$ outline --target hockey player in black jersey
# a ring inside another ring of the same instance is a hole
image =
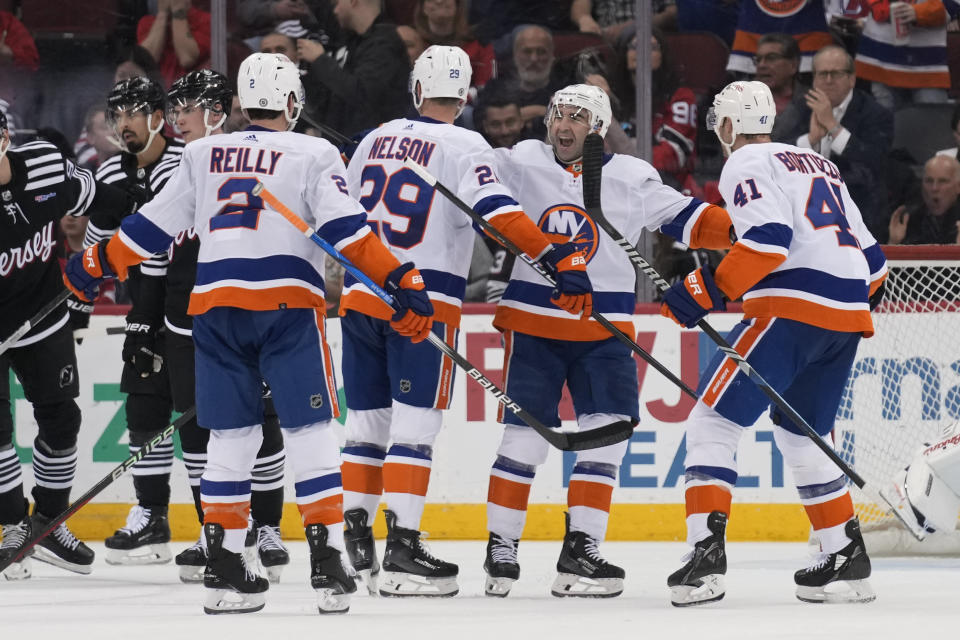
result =
[[[289,563],[289,555],[280,538],[279,526],[283,507],[283,474],[285,459],[279,422],[267,389],[265,397],[265,413],[262,432],[263,440],[252,474],[251,513],[253,520],[247,539],[248,560],[253,564],[258,558],[272,582],[277,582],[283,567]],[[195,404],[194,347],[192,337],[192,318],[187,312],[189,297],[195,283],[199,241],[192,229],[178,235],[171,246],[166,279],[165,323],[166,333],[166,361],[170,369],[171,390],[175,409],[182,412]],[[219,134],[231,110],[233,93],[225,76],[212,70],[199,70],[187,74],[176,81],[168,93],[167,121],[180,131],[187,143],[205,136]],[[209,430],[202,428],[193,420],[180,430],[181,443],[199,520],[204,522],[200,501],[200,481],[205,465]],[[175,557],[183,581],[202,581],[207,558],[202,534],[197,543]]]
[[[39,430],[31,453],[36,484],[31,492],[35,502],[33,515],[28,517],[28,504],[23,491],[20,464],[14,443],[9,384],[0,384],[0,526],[2,530],[0,558],[16,557],[35,529],[46,527],[53,518],[69,506],[69,496],[77,464],[77,439],[82,415],[75,401],[79,388],[71,312],[65,304],[48,315],[0,356],[0,371],[5,379],[10,368],[15,372],[32,407]],[[0,111],[0,274],[4,281],[0,293],[0,337],[6,337],[63,291],[61,272],[55,251],[55,229],[63,215],[82,216],[94,210],[128,212],[136,206],[126,193],[95,183],[92,175],[61,155],[54,145],[38,140],[11,150],[6,118]],[[8,579],[22,579],[31,577],[30,557],[82,574],[90,573],[95,553],[75,537],[62,523],[21,561],[10,565],[3,574]]]

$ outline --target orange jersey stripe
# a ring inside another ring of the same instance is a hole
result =
[[[730,249],[732,245],[730,240],[732,223],[728,211],[718,206],[710,205],[701,213],[691,232],[690,241],[690,249],[703,248],[717,250]]]
[[[856,63],[856,72],[858,77],[867,80],[879,82],[902,88],[950,88],[949,70],[930,72],[912,72],[886,68],[858,59]]]
[[[129,267],[136,265],[147,259],[142,257],[122,241],[118,232],[112,236],[108,242],[106,249],[107,261],[109,265],[116,272],[118,280],[122,281],[126,280]]]
[[[713,511],[720,511],[725,514],[729,515],[732,496],[730,492],[724,488],[714,485],[702,485],[687,488],[685,492],[686,516],[705,513],[709,514]]]
[[[338,494],[305,504],[298,504],[298,509],[305,527],[314,524],[333,525],[343,521],[343,498],[342,494]]]
[[[857,310],[849,310],[837,309],[797,298],[772,296],[746,299],[742,305],[745,317],[767,318],[772,317],[784,318],[839,332],[862,332],[865,338],[872,336],[874,332],[871,315],[869,309]]]
[[[793,34],[793,38],[796,40],[801,53],[816,52],[825,45],[833,44],[833,40],[829,33],[819,32],[808,32],[810,33]],[[738,30],[737,29],[732,48],[733,51],[744,51],[755,53],[757,49],[758,43],[761,35]]]
[[[430,467],[388,462],[383,465],[383,476],[384,492],[389,493],[406,493],[425,497],[429,483]]]
[[[568,507],[582,506],[609,512],[612,498],[612,486],[605,484],[575,480],[571,480],[568,489]]]
[[[233,503],[210,503],[202,501],[201,505],[204,515],[204,522],[221,524],[226,529],[246,529],[248,526],[248,518],[250,510],[250,502],[246,501]]]
[[[488,496],[487,501],[496,505],[511,509],[523,511],[527,509],[531,485],[512,481],[496,476],[491,476],[488,489]]]
[[[372,232],[365,235],[358,240],[344,247],[341,252],[345,257],[378,284],[382,286],[390,272],[400,266],[400,262],[379,239]]]
[[[843,524],[855,516],[851,495],[847,492],[843,495],[823,503],[818,504],[804,505],[809,519],[814,529],[818,530],[836,526]]]
[[[328,394],[331,404],[332,417],[336,418],[340,416],[336,379],[332,363],[332,354],[326,340],[325,329],[325,311],[322,309],[316,309],[315,314],[315,318],[318,329],[324,355],[324,370]]]
[[[221,287],[205,292],[191,294],[188,309],[189,315],[199,315],[215,307],[231,307],[256,311],[265,311],[283,308],[309,308],[326,309],[324,298],[303,287],[291,286],[281,286],[264,289],[249,289],[237,287]]]
[[[726,295],[729,300],[736,300],[786,260],[786,256],[781,254],[759,252],[740,243],[735,243],[732,250],[724,258],[717,267],[714,276],[717,287]]]
[[[448,409],[451,401],[452,384],[454,363],[452,359],[445,355],[441,356],[441,367],[438,385],[439,386],[436,403],[434,408],[443,410]],[[445,336],[444,340],[451,348],[455,349],[455,343],[456,329],[446,325],[444,329]]]
[[[490,220],[491,225],[520,248],[524,253],[533,258],[537,258],[549,247],[550,242],[544,234],[528,216],[522,211],[515,211],[497,215]]]
[[[381,495],[383,488],[383,475],[381,467],[345,461],[341,465],[341,471],[343,490],[372,495]]]
[[[726,358],[713,376],[701,399],[708,406],[714,406],[722,392],[734,377],[738,366],[731,358]],[[738,354],[745,357],[760,336],[767,328],[772,320],[771,318],[763,318],[758,320],[743,332],[732,346]]]
[[[560,340],[579,341],[594,341],[607,339],[612,335],[595,321],[586,319],[561,318],[537,314],[514,308],[498,305],[495,313],[494,326],[501,330],[512,330],[529,335]],[[634,329],[632,322],[614,321],[613,324],[628,335],[633,335]]]
[[[339,314],[344,315],[347,310],[354,310],[369,316],[385,320],[390,320],[394,313],[392,309],[378,297],[363,290],[350,290],[341,299]],[[435,321],[444,323],[453,328],[458,328],[461,316],[461,307],[445,302],[431,299],[435,313],[433,317]]]

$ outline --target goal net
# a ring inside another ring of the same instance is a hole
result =
[[[932,441],[943,427],[960,419],[960,246],[927,246],[884,246],[889,268],[885,299],[874,312],[875,336],[862,341],[839,410],[834,434],[837,451],[870,484],[879,489],[890,483],[896,472],[907,466],[924,443]],[[904,555],[917,554],[960,555],[960,531],[939,532],[919,542],[889,513],[853,486],[853,496],[870,553]]]

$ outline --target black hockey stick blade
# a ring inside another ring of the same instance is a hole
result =
[[[582,189],[585,208],[599,211],[602,217],[601,200],[602,164],[604,140],[599,134],[592,132],[586,136],[583,146],[583,161]]]
[[[137,451],[115,468],[95,485],[75,501],[65,510],[52,519],[44,529],[39,531],[33,531],[31,537],[25,544],[18,554],[6,559],[0,559],[0,575],[12,564],[19,561],[29,554],[33,547],[89,502],[167,438],[171,436],[196,415],[196,407],[191,407],[173,422],[153,437]]]
[[[614,444],[627,440],[632,436],[635,427],[638,422],[624,420],[615,422],[590,430],[574,433],[567,433],[567,446],[564,450],[577,451],[597,448]]]

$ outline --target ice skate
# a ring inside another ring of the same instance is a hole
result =
[[[223,548],[224,530],[221,525],[213,523],[204,524],[204,532],[207,542],[208,561],[203,579],[206,592],[204,612],[208,614],[247,613],[259,611],[265,606],[265,593],[269,587],[267,579],[258,575],[247,565],[243,554],[229,551]]]
[[[727,520],[727,515],[719,511],[709,513],[707,525],[711,535],[695,544],[694,548],[683,557],[684,566],[668,577],[668,585],[671,590],[671,602],[674,606],[681,607],[707,603],[721,600],[725,594],[724,575],[726,571],[725,538],[725,531]]]
[[[177,555],[174,560],[179,569],[179,576],[181,581],[185,583],[199,583],[203,581],[207,560],[207,554],[202,532],[197,542]]]
[[[422,544],[420,531],[397,526],[395,513],[389,510],[385,511],[388,534],[379,585],[379,591],[382,596],[409,596],[450,597],[455,595],[460,591],[457,583],[458,565],[436,559]]]
[[[854,518],[846,523],[845,533],[852,541],[839,552],[818,554],[813,565],[795,573],[796,595],[800,601],[815,603],[864,603],[874,601],[876,596],[867,579],[871,574],[871,566],[861,534],[858,520]]]
[[[624,569],[610,563],[600,555],[598,547],[599,542],[584,532],[570,530],[570,515],[565,513],[566,531],[560,556],[557,563],[558,575],[551,588],[552,595],[559,597],[587,597],[604,598],[618,596],[623,592]]]
[[[349,559],[360,580],[366,587],[370,595],[377,595],[377,585],[380,569],[380,565],[377,557],[372,527],[368,525],[369,518],[366,510],[359,508],[349,510],[344,513],[345,528],[344,535],[346,548]]]
[[[170,561],[172,556],[169,545],[171,537],[167,514],[167,507],[157,507],[145,508],[134,504],[127,517],[126,524],[105,540],[105,545],[107,549],[106,562],[112,565],[131,565],[164,564]]]
[[[30,519],[26,517],[22,522],[15,524],[2,525],[2,543],[0,543],[0,561],[4,561],[19,554],[32,534]],[[30,557],[33,553],[32,549],[18,562],[13,563],[3,571],[4,579],[12,581],[29,579],[32,574],[32,569]]]
[[[344,566],[344,559],[341,555],[340,551],[328,545],[328,531],[323,524],[313,524],[306,527],[306,536],[310,550],[311,568],[311,584],[318,596],[318,609],[321,614],[342,614],[349,611],[350,597],[357,589],[355,580],[351,574],[352,570]]]
[[[255,521],[254,526],[256,533],[256,550],[259,561],[267,575],[269,581],[274,584],[279,583],[283,568],[290,563],[289,553],[282,541],[279,527],[270,525],[258,525]]]
[[[490,531],[483,568],[487,575],[485,586],[485,595],[493,597],[506,597],[509,593],[514,582],[519,578],[520,568],[517,559],[518,540],[504,537]]]
[[[36,544],[32,558],[80,574],[91,574],[95,554],[89,547],[75,537],[67,527],[65,523],[61,523],[50,533]],[[31,526],[34,534],[47,529],[52,520],[41,514],[34,512],[31,521]]]

